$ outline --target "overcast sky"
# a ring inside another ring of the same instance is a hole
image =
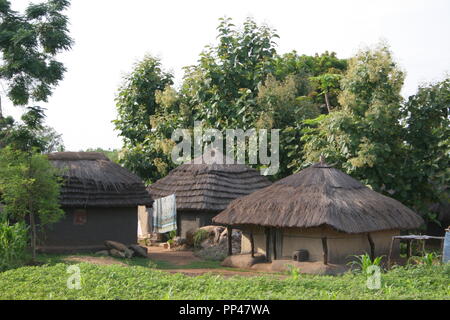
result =
[[[414,93],[420,83],[439,80],[450,72],[450,0],[439,0],[337,1],[333,0],[285,1],[245,0],[197,1],[105,0],[72,0],[72,5],[67,13],[70,19],[70,32],[76,43],[72,50],[58,56],[68,69],[65,78],[55,90],[48,103],[39,105],[47,108],[47,123],[62,134],[67,150],[76,151],[89,148],[121,148],[121,141],[110,122],[116,118],[114,99],[124,73],[131,71],[133,63],[148,53],[159,56],[165,68],[173,71],[179,84],[183,74],[182,66],[195,64],[204,45],[214,44],[219,17],[227,16],[233,18],[235,24],[241,24],[246,16],[251,16],[259,23],[265,23],[276,29],[280,37],[278,53],[284,53],[295,49],[300,54],[321,53],[326,50],[337,52],[339,58],[346,58],[354,55],[359,48],[377,43],[381,39],[385,39],[390,45],[397,61],[407,74],[403,95],[408,96]],[[21,110],[5,100],[2,89],[4,114],[18,116]],[[13,9],[22,10],[30,0],[12,0]]]

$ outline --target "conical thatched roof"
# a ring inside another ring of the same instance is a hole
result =
[[[141,179],[126,169],[111,161],[103,153],[89,152],[61,152],[47,155],[49,159],[56,168],[60,169],[64,182],[61,192],[61,205],[68,207],[127,207],[141,205],[151,205],[153,202],[149,196]]]
[[[235,199],[249,194],[259,189],[269,186],[271,182],[265,177],[260,175],[258,171],[245,165],[237,164],[226,164],[231,162],[228,158],[224,157],[222,153],[216,151],[212,151],[187,163],[182,165],[171,171],[168,175],[149,186],[148,190],[152,198],[156,199],[175,194],[176,198],[177,209],[184,210],[209,211],[214,211],[218,212],[225,209],[230,202]]]
[[[233,201],[226,209],[212,220],[216,223],[230,225],[256,225],[278,227],[293,227],[306,228],[327,225],[344,232],[351,233],[359,233],[395,229],[416,229],[424,222],[421,217],[398,201],[375,192],[341,171],[325,164],[316,164],[296,174],[292,175],[277,182],[248,196]]]

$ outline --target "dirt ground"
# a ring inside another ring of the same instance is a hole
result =
[[[192,251],[171,251],[162,247],[148,247],[148,252],[151,260],[163,261],[178,267],[175,269],[161,269],[161,271],[168,272],[173,274],[180,273],[190,276],[198,276],[209,273],[226,277],[239,276],[246,276],[248,277],[266,275],[272,273],[263,271],[251,270],[247,271],[239,270],[234,271],[234,270],[215,268],[207,269],[209,268],[179,268],[185,265],[188,265],[194,262],[198,262],[203,260],[194,255]],[[84,262],[102,265],[117,265],[128,266],[127,264],[111,257],[106,257],[80,256],[69,256],[63,260],[74,262]],[[286,277],[283,275],[277,274],[273,274],[279,277]]]
[[[202,261],[201,259],[195,256],[192,251],[173,251],[159,247],[153,246],[148,248],[147,246],[150,259],[155,260],[164,261],[170,263],[174,265],[179,266],[187,265],[193,262]]]
[[[119,261],[111,257],[102,257],[82,256],[70,256],[66,258],[64,258],[65,261],[82,263],[83,262],[96,264],[101,265],[118,265],[127,266],[126,264]]]

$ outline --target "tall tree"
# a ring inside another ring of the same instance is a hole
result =
[[[67,0],[51,0],[38,4],[30,4],[22,14],[11,9],[11,3],[6,0],[0,0],[0,50],[2,54],[0,72],[0,78],[7,81],[7,95],[15,105],[27,105],[31,99],[35,101],[46,101],[51,94],[52,88],[61,80],[66,69],[61,62],[54,59],[59,52],[72,48],[72,40],[68,34],[68,19],[63,13],[71,3]]]
[[[450,77],[439,82],[421,86],[416,94],[410,97],[404,105],[403,112],[404,117],[406,153],[403,168],[407,168],[404,173],[407,178],[408,196],[411,202],[420,210],[427,213],[430,204],[439,202],[446,203],[450,202],[448,186],[450,182],[450,85]],[[435,218],[430,211],[430,217]]]
[[[343,90],[339,97],[341,107],[328,115],[309,122],[312,126],[304,137],[306,158],[307,162],[316,162],[320,155],[324,155],[330,163],[335,163],[348,173],[365,182],[374,189],[391,195],[395,195],[402,200],[407,200],[404,191],[404,182],[399,175],[399,169],[402,165],[404,159],[403,130],[400,123],[402,98],[400,93],[405,75],[392,58],[389,48],[383,44],[379,44],[376,48],[363,50],[350,60],[348,70],[342,80],[341,85]]]
[[[29,152],[36,151],[42,153],[47,153],[64,150],[64,146],[62,138],[53,128],[44,125],[45,114],[43,109],[39,107],[28,107],[26,112],[22,116],[22,122],[15,121],[12,117],[0,118],[0,149],[5,147],[10,146],[18,150]]]
[[[273,70],[273,59],[276,55],[275,40],[278,36],[275,31],[265,25],[259,26],[250,18],[246,19],[241,29],[236,28],[230,18],[222,18],[218,27],[218,44],[214,46],[207,46],[200,56],[198,65],[186,69],[186,75],[181,93],[188,97],[190,106],[195,110],[194,119],[204,121],[206,125],[210,125],[218,129],[238,127],[246,129],[256,120],[258,109],[255,99],[258,93],[258,86],[262,84]]]
[[[133,71],[125,77],[124,81],[119,90],[116,100],[116,105],[118,113],[118,117],[114,122],[115,126],[123,140],[124,144],[124,148],[120,162],[145,180],[152,181],[160,177],[160,172],[165,170],[158,165],[165,162],[161,158],[166,161],[164,152],[156,145],[152,139],[152,132],[156,129],[159,124],[151,121],[151,117],[155,115],[161,107],[159,102],[156,97],[156,93],[164,91],[166,87],[173,84],[173,75],[162,69],[160,60],[147,54],[143,60],[135,64]]]
[[[15,150],[10,147],[0,149],[0,191],[4,214],[13,219],[19,221],[27,219],[30,223],[32,256],[34,262],[36,256],[37,234],[37,229],[42,229],[45,225],[58,221],[64,213],[59,205],[60,186],[56,170],[44,155],[37,153],[30,154],[26,152]]]

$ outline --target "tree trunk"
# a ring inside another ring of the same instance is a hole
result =
[[[326,92],[325,91],[324,95],[327,108],[329,114],[331,111],[331,107],[329,101],[328,93]]]
[[[35,262],[36,260],[36,229],[35,216],[33,212],[31,212],[30,215],[31,233],[31,240],[32,258],[32,262]]]

